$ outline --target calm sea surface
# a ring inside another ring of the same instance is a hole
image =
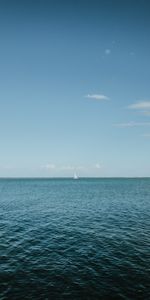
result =
[[[67,179],[0,179],[0,300],[5,299],[15,300],[20,299],[57,299],[82,300],[99,299],[150,299],[150,179],[81,179],[77,180]]]

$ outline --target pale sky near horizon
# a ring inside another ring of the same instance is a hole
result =
[[[150,1],[139,0],[127,1],[123,0],[87,1],[52,1],[43,0],[31,1],[6,1],[0,1],[0,177],[35,177],[72,176],[75,170],[79,176],[150,176],[150,86],[149,82],[150,74]]]

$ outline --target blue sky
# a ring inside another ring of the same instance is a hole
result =
[[[22,1],[0,1],[0,139],[0,177],[39,176],[49,177],[58,176],[72,176],[75,170],[81,176],[150,176],[150,90],[149,86],[150,70],[150,22],[149,13],[150,5],[149,1],[109,1],[56,1]]]

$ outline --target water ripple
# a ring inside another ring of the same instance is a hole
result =
[[[13,300],[20,299],[84,299],[88,300],[107,299],[150,299],[150,290],[149,286],[150,280],[150,246],[149,242],[150,232],[150,180],[146,179],[82,179],[75,182],[69,179],[55,180],[23,180],[0,180],[0,290],[0,299],[9,299]]]

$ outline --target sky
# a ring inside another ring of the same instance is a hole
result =
[[[71,177],[75,172],[81,177],[129,177],[150,176],[150,30],[150,20],[149,16],[150,6],[150,0],[119,0],[60,1],[36,0],[16,1],[0,0],[0,177]]]

